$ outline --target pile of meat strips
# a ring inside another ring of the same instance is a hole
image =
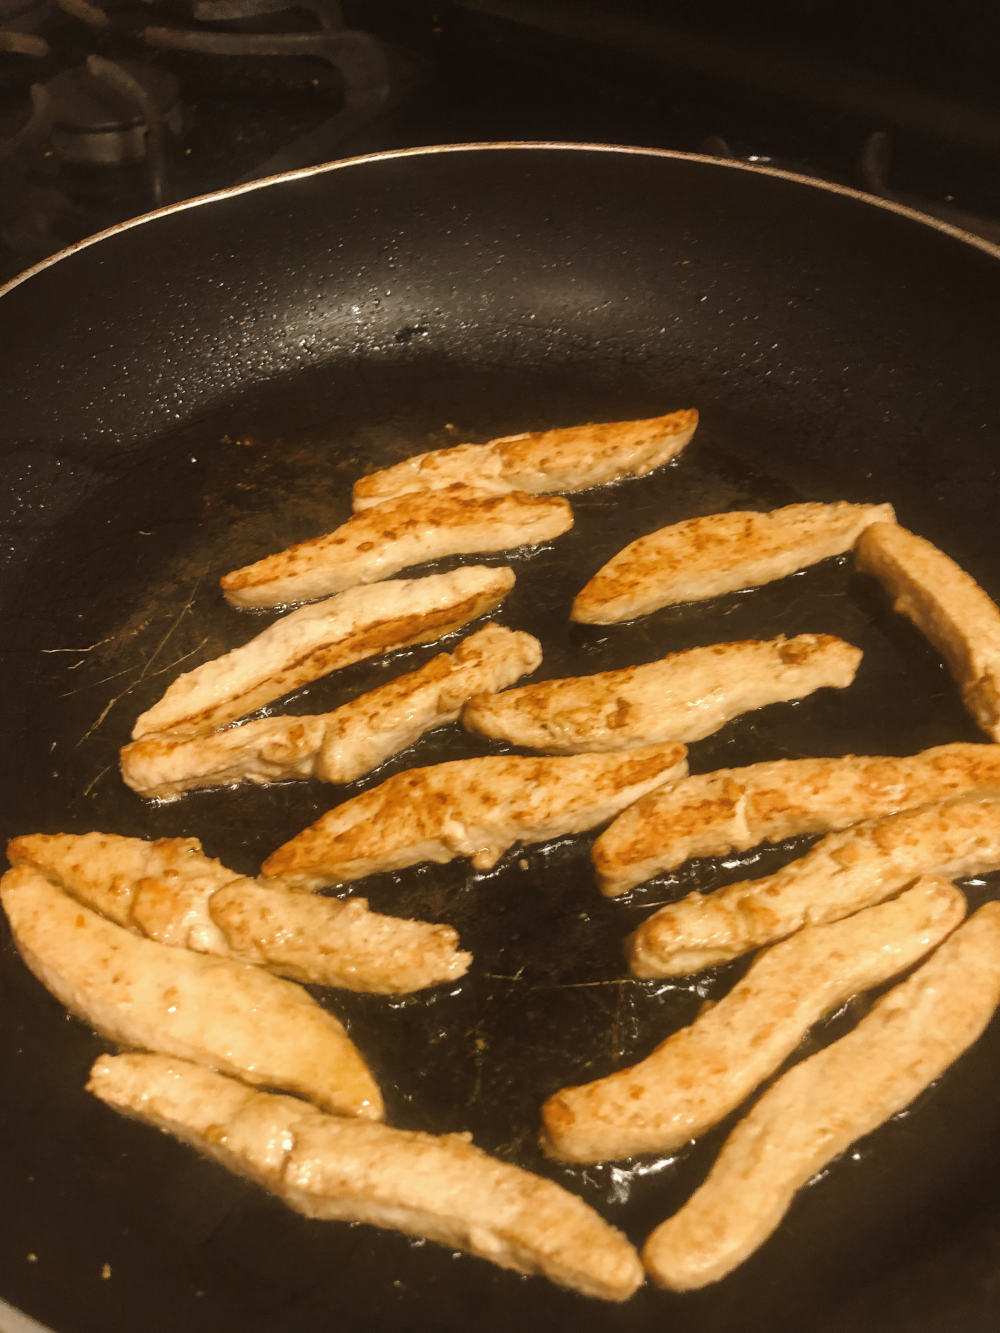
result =
[[[548,544],[574,524],[567,493],[639,477],[676,459],[695,433],[697,413],[683,410],[659,418],[553,430],[431,451],[358,480],[353,515],[341,528],[224,575],[220,587],[235,607],[293,608],[243,645],[178,677],[137,723],[120,759],[124,782],[146,797],[173,800],[192,788],[310,778],[343,785],[364,776],[435,728],[451,723],[529,751],[410,768],[338,805],[266,858],[257,879],[237,876],[190,839],[145,840],[100,833],[15,837],[0,893],[22,959],[63,1004],[127,1052],[98,1058],[87,1086],[106,1103],[177,1135],[312,1217],[388,1225],[608,1300],[627,1300],[645,1278],[679,1291],[723,1279],[777,1228],[796,1190],[850,1144],[907,1105],[979,1037],[1000,1000],[1000,903],[988,903],[971,916],[955,879],[1000,869],[1000,745],[958,743],[903,757],[857,756],[783,760],[688,777],[685,748],[744,712],[853,682],[861,651],[826,634],[709,645],[599,674],[517,685],[542,665],[542,646],[534,636],[487,622],[423,665],[323,715],[250,715],[311,681],[357,661],[441,638],[490,615],[516,582],[511,568],[470,564],[421,578],[395,576],[427,561]],[[508,848],[602,828],[591,850],[598,889],[613,897],[694,857],[716,857],[807,832],[825,836],[778,872],[672,902],[643,920],[626,945],[637,978],[682,976],[754,952],[751,967],[723,998],[636,1065],[554,1095],[541,1107],[542,1143],[555,1158],[583,1163],[672,1151],[724,1119],[793,1055],[809,1028],[852,996],[906,974],[847,1035],[790,1067],[737,1122],[702,1187],[648,1237],[641,1253],[571,1190],[482,1152],[465,1136],[408,1132],[385,1125],[381,1091],[343,1025],[303,987],[307,984],[398,995],[458,979],[473,962],[450,926],[375,914],[364,899],[316,892],[422,862],[468,858],[477,870],[494,865]],[[572,619],[605,626],[782,577],[849,551],[945,658],[970,712],[991,740],[1000,739],[1000,611],[947,555],[897,524],[890,504],[800,503],[770,512],[727,512],[680,522],[637,539],[607,562],[575,596]]]

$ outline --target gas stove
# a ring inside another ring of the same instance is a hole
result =
[[[280,0],[196,0],[184,9],[127,4],[102,8],[88,0],[3,0],[0,23],[0,271],[5,277],[93,232],[154,208],[248,180],[342,156],[350,137],[405,99],[421,81],[420,61],[369,33],[348,28],[335,0],[306,0],[290,9]]]
[[[858,49],[816,27],[789,31],[787,5],[756,6],[754,30],[728,2],[700,7],[701,29],[680,5],[667,23],[658,8],[632,1],[534,4],[526,0],[372,1],[354,6],[320,0],[0,0],[0,281],[84,237],[153,208],[275,173],[361,153],[437,143],[523,139],[618,143],[698,152],[782,167],[895,199],[1000,242],[1000,115],[970,75],[969,53],[952,60],[952,84],[928,73],[934,33],[910,22],[893,46],[891,22]]]

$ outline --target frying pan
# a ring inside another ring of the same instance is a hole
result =
[[[689,514],[810,499],[893,500],[902,521],[944,547],[996,595],[1000,588],[995,519],[1000,392],[994,347],[1000,288],[997,251],[898,208],[798,178],[670,153],[545,145],[487,145],[392,154],[335,164],[166,210],[89,241],[13,283],[0,300],[5,506],[3,833],[103,830],[142,836],[192,835],[242,873],[332,803],[404,766],[501,748],[446,728],[354,788],[289,783],[267,790],[208,792],[156,807],[123,788],[114,761],[134,719],[180,670],[248,638],[263,622],[222,605],[215,581],[222,571],[344,520],[355,476],[429,446],[523,430],[699,406],[703,425],[681,460],[651,477],[575,497],[576,527],[548,549],[513,556],[519,582],[499,617],[543,638],[543,676],[598,670],[700,643],[805,631],[841,633],[866,652],[854,686],[752,714],[691,749],[693,771],[784,755],[906,751],[976,735],[936,654],[843,559],[778,584],[604,629],[567,623],[569,598],[608,556],[637,534]],[[660,1330],[991,1330],[998,1322],[1000,1030],[997,1025],[907,1112],[861,1143],[802,1192],[774,1239],[727,1281],[685,1298],[649,1290],[614,1308],[386,1232],[308,1222],[159,1133],[116,1116],[81,1090],[102,1041],[63,1010],[24,969],[5,934],[1,954],[0,1293],[62,1333],[354,1330],[507,1330],[519,1324],[602,1333]],[[470,1129],[481,1146],[564,1182],[640,1241],[704,1176],[727,1126],[670,1159],[572,1169],[545,1162],[535,1143],[538,1105],[553,1090],[639,1057],[739,976],[740,964],[667,985],[626,979],[620,941],[654,902],[777,866],[806,842],[683,868],[614,903],[598,898],[583,837],[509,855],[494,872],[475,876],[463,862],[374,877],[363,888],[375,908],[454,922],[477,961],[462,983],[400,1001],[317,991],[347,1023],[384,1085],[391,1122],[435,1131]],[[289,702],[298,711],[332,706],[434,652],[427,648],[346,670]],[[865,997],[817,1028],[804,1049],[832,1040],[865,1012]],[[973,903],[998,892],[990,878],[967,885]]]

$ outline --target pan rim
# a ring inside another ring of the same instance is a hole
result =
[[[1000,259],[1000,245],[904,204],[833,182],[768,165],[723,159],[704,154],[637,146],[551,140],[527,140],[523,141],[475,141],[413,147],[360,154],[245,182],[176,202],[123,221],[76,242],[33,265],[0,286],[0,299],[51,267],[85,249],[122,232],[172,214],[250,192],[351,167],[397,159],[451,153],[491,151],[559,151],[618,154],[685,161],[776,178],[854,200],[903,217],[965,243],[996,259]]]

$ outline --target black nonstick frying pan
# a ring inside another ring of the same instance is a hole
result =
[[[513,557],[519,583],[498,618],[539,634],[546,653],[540,676],[593,671],[704,642],[810,631],[840,633],[866,652],[854,686],[752,714],[691,748],[693,771],[787,755],[908,752],[952,739],[980,740],[936,654],[845,559],[782,582],[610,629],[568,625],[569,599],[602,561],[636,535],[686,515],[806,499],[892,500],[900,516],[1000,594],[998,502],[1000,265],[996,251],[890,206],[791,177],[661,152],[503,144],[396,154],[338,164],[178,207],[89,242],[13,284],[0,299],[4,516],[3,834],[99,830],[142,836],[194,835],[236,870],[252,873],[270,850],[352,791],[304,784],[193,795],[172,805],[148,805],[122,786],[114,763],[134,719],[180,670],[246,639],[266,621],[225,607],[215,581],[224,570],[343,521],[356,475],[431,446],[529,429],[699,407],[703,425],[681,460],[654,476],[575,498],[576,528],[546,550]],[[0,954],[0,1295],[63,1333],[280,1333],[549,1328],[591,1333],[995,1330],[1000,1319],[1000,1023],[906,1113],[860,1143],[802,1192],[776,1236],[729,1280],[685,1298],[645,1289],[624,1307],[608,1307],[387,1232],[307,1221],[163,1135],[114,1115],[82,1090],[90,1063],[106,1044],[64,1011],[27,972],[4,933]],[[637,1058],[734,981],[740,965],[669,985],[627,979],[620,940],[653,903],[776,866],[805,843],[685,868],[612,903],[596,894],[583,837],[508,855],[494,872],[476,876],[464,862],[376,877],[363,888],[374,907],[454,922],[477,961],[461,984],[398,1001],[316,992],[345,1020],[382,1081],[392,1122],[435,1131],[469,1128],[482,1146],[564,1182],[640,1241],[704,1176],[726,1127],[670,1160],[578,1169],[548,1164],[535,1144],[538,1106],[551,1091]],[[333,705],[433,653],[426,648],[344,671],[290,701],[299,712]],[[430,737],[359,788],[407,765],[490,751],[452,726]],[[807,1050],[847,1030],[870,1002],[861,998],[818,1028]],[[1000,891],[990,878],[967,885],[973,904]]]

